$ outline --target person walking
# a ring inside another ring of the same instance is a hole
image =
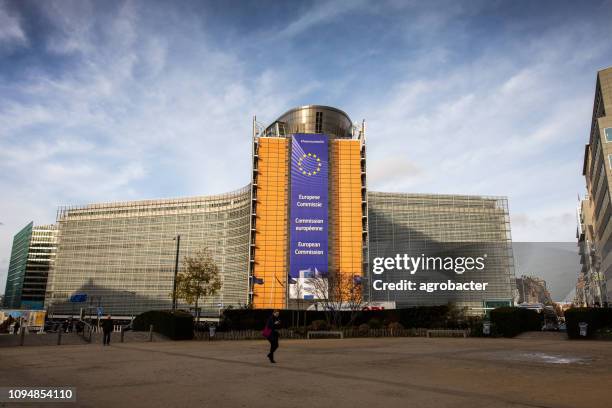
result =
[[[278,343],[279,336],[276,328],[280,326],[279,314],[279,310],[274,310],[272,314],[268,319],[262,333],[265,338],[270,342],[270,351],[267,356],[271,363],[276,363],[274,359],[274,352],[279,348],[279,341]]]
[[[108,315],[107,318],[102,321],[103,337],[103,345],[110,345],[111,334],[113,330],[113,322],[111,318],[111,315]]]
[[[14,328],[14,333],[15,335],[19,334],[20,324],[20,318],[17,318],[14,324],[13,330]]]

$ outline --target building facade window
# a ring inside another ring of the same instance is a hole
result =
[[[323,113],[321,112],[316,112],[315,121],[315,133],[322,133],[322,129]]]
[[[612,142],[612,128],[605,128],[604,130],[606,141],[607,142]]]
[[[612,154],[609,154],[608,157],[610,169],[612,169]]]

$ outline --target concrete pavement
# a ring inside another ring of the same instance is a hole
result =
[[[570,341],[553,338],[539,339],[417,338],[365,339],[281,341],[276,365],[269,364],[265,356],[268,344],[264,341],[203,341],[115,344],[106,348],[100,345],[82,345],[50,347],[0,348],[0,384],[20,386],[72,386],[77,388],[77,406],[86,407],[364,407],[609,407],[612,382],[612,342]],[[56,406],[76,406],[65,402]]]

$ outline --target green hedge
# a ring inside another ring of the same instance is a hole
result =
[[[443,305],[441,306],[426,306],[401,309],[369,311],[361,311],[355,316],[353,312],[347,311],[341,312],[342,326],[347,325],[354,316],[351,326],[356,327],[362,324],[368,324],[374,319],[380,321],[382,325],[398,322],[405,328],[466,328],[467,322],[459,322],[449,319],[449,306]],[[261,331],[272,311],[267,309],[230,309],[224,311],[222,320],[219,330],[223,331],[252,329]],[[314,321],[326,320],[326,313],[322,311],[307,311],[281,310],[279,318],[284,328],[292,327],[292,322],[296,322],[299,313],[300,326],[311,326]]]
[[[154,326],[154,331],[160,333],[173,340],[189,340],[193,338],[193,330],[194,326],[192,314],[184,311],[178,311],[174,312],[166,310],[156,310],[142,313],[135,318],[133,324],[134,330],[141,331],[148,331],[151,324]]]
[[[513,307],[501,307],[491,311],[491,319],[493,334],[508,337],[513,337],[525,331],[537,331],[541,330],[542,324],[542,316],[535,311],[523,308]]]
[[[567,329],[567,334],[570,339],[586,339],[593,338],[596,332],[601,329],[612,328],[612,309],[608,308],[571,308],[564,312]],[[579,335],[579,322],[585,322],[588,324],[587,335],[586,337]]]

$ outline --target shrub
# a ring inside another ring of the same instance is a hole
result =
[[[388,329],[393,332],[398,332],[404,329],[403,325],[401,323],[397,322],[392,322],[388,324]]]
[[[341,325],[357,326],[369,323],[371,319],[377,319],[387,325],[393,322],[400,322],[404,328],[444,328],[457,326],[458,322],[452,321],[454,314],[453,309],[446,305],[439,306],[422,306],[403,309],[370,310],[358,311],[341,311]],[[225,310],[218,331],[241,330],[253,329],[261,331],[272,312],[272,309],[255,309],[239,308],[241,309]],[[309,326],[316,320],[326,320],[330,316],[324,311],[303,311],[299,311],[299,325]],[[292,310],[280,310],[280,317],[282,327],[289,327],[298,324],[296,311]]]
[[[134,330],[143,331],[148,331],[150,326],[153,325],[153,330],[173,340],[189,340],[193,338],[193,333],[194,325],[192,315],[184,311],[178,311],[174,312],[166,310],[158,310],[145,312],[137,316],[134,320],[133,324]]]
[[[310,329],[314,331],[324,331],[329,329],[329,327],[328,323],[324,320],[315,320],[310,324]]]
[[[484,319],[479,316],[468,316],[465,321],[465,326],[469,331],[469,335],[472,337],[485,337],[483,330],[483,325]]]
[[[576,339],[593,338],[595,333],[605,328],[612,328],[612,309],[606,308],[573,308],[565,311],[565,317],[568,337],[571,339]],[[587,336],[585,337],[579,335],[579,322],[584,322],[588,324],[587,332]]]
[[[358,334],[361,336],[367,336],[369,333],[370,327],[368,324],[364,323],[358,326]]]
[[[380,319],[374,318],[373,318],[369,320],[368,325],[370,329],[380,329],[384,326],[383,325]]]
[[[513,337],[525,331],[541,330],[542,322],[541,316],[536,311],[517,307],[502,307],[491,310],[491,322],[493,326],[494,334],[500,335],[506,337]]]

